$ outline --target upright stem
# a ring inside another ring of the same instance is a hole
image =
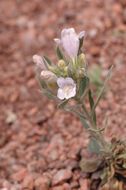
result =
[[[81,103],[83,112],[85,115],[90,124],[90,126],[91,126],[89,130],[91,135],[92,136],[98,141],[99,141],[103,149],[106,151],[106,142],[100,130],[99,131],[97,127],[92,120],[92,118],[89,113],[84,103],[82,102],[78,102]]]

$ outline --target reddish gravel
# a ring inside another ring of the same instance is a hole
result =
[[[99,64],[103,69],[103,74],[112,63],[116,66],[110,84],[110,86],[104,98],[101,102],[97,110],[99,125],[103,125],[104,116],[108,116],[108,127],[106,131],[106,137],[108,140],[113,136],[125,138],[126,130],[126,122],[125,118],[126,110],[126,21],[126,2],[123,0],[108,0],[104,1],[94,0],[93,1],[87,0],[83,1],[65,0],[61,1],[39,0],[30,1],[10,0],[9,1],[1,0],[0,3],[0,92],[0,127],[1,131],[0,136],[0,188],[4,187],[8,190],[11,188],[20,190],[24,189],[35,190],[87,190],[88,181],[78,167],[78,154],[84,155],[85,148],[88,141],[88,137],[77,118],[71,114],[65,113],[61,110],[57,110],[54,102],[50,101],[45,97],[41,96],[38,90],[39,88],[35,78],[34,67],[32,60],[32,54],[45,54],[51,57],[55,62],[54,49],[54,45],[53,38],[57,36],[62,28],[74,26],[77,31],[86,30],[87,34],[84,44],[84,48],[89,64]]]

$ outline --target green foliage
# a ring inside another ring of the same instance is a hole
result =
[[[43,56],[44,60],[44,64],[45,62],[47,69],[48,67],[49,64],[51,67],[52,63],[48,57],[47,56]]]
[[[80,80],[79,89],[78,95],[81,97],[86,89],[89,83],[89,81],[88,77],[84,76],[86,77],[84,77]]]
[[[97,154],[101,153],[100,152],[101,147],[100,146],[97,140],[93,137],[90,139],[89,145],[88,143],[88,148],[89,152]]]
[[[56,50],[57,56],[59,59],[63,59],[64,61],[64,56],[62,52],[58,46],[57,46]]]
[[[91,90],[89,88],[88,95],[89,99],[90,107],[92,114],[92,117],[93,121],[95,124],[96,126],[96,115],[95,110],[92,110],[94,105],[94,101]],[[92,111],[93,111],[94,112],[92,112]]]
[[[81,122],[84,128],[86,129],[90,128],[89,125],[87,121],[84,117],[80,116],[79,117]]]
[[[79,53],[78,54],[82,53],[81,49],[83,44],[84,37],[83,36],[80,40],[79,49]]]

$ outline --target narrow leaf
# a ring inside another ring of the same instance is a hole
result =
[[[83,94],[86,88],[89,83],[89,81],[88,77],[85,77],[81,79],[79,87],[79,96],[81,97]]]
[[[88,94],[90,106],[91,112],[92,112],[92,109],[94,105],[94,101],[91,90],[89,88]],[[96,116],[95,109],[93,113],[92,113],[92,117],[95,124],[96,124]]]
[[[47,64],[52,65],[52,63],[48,57],[44,56],[43,56]]]
[[[57,46],[56,50],[57,56],[59,59],[63,59],[64,61],[64,56],[62,52],[58,46]]]
[[[79,116],[81,122],[84,128],[87,129],[89,128],[89,126],[86,119],[84,119],[84,117]]]
[[[83,44],[84,37],[83,36],[80,40],[79,49],[80,52],[81,50],[81,48]]]

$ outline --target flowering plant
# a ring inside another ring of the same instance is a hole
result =
[[[56,50],[58,58],[58,63],[56,64],[52,63],[48,58],[44,56],[41,58],[40,56],[36,55],[33,56],[33,60],[36,64],[38,81],[39,81],[43,93],[50,98],[55,100],[58,104],[58,107],[71,112],[77,115],[82,123],[84,127],[90,135],[88,147],[90,158],[82,158],[80,164],[82,170],[87,173],[95,173],[99,172],[98,177],[100,180],[98,184],[103,185],[109,181],[114,178],[119,174],[123,176],[123,172],[122,171],[126,169],[126,160],[125,145],[119,141],[113,140],[114,144],[106,141],[103,135],[104,127],[98,127],[97,124],[96,109],[105,89],[107,83],[110,77],[113,66],[109,70],[105,80],[97,97],[94,96],[91,86],[91,81],[88,75],[88,66],[86,62],[86,58],[84,53],[82,53],[82,49],[83,41],[85,36],[85,32],[83,31],[77,34],[73,28],[69,28],[67,29],[63,29],[61,33],[61,38],[59,39],[57,38],[53,40],[56,42]],[[118,166],[117,158],[122,160],[124,164],[120,166],[124,169],[117,170],[117,164]],[[87,102],[90,106],[90,108],[87,107]],[[123,148],[120,151],[120,146]]]

